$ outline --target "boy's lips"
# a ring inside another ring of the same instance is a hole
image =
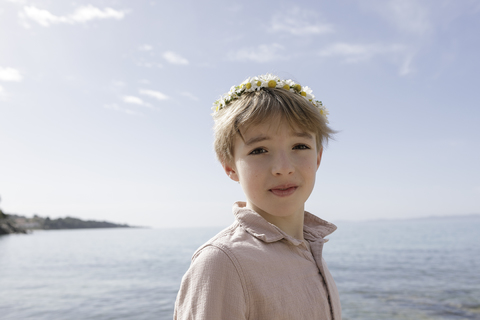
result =
[[[278,196],[283,197],[288,196],[294,193],[298,187],[297,185],[292,184],[288,184],[286,185],[282,185],[276,186],[268,190],[271,192],[275,195]]]

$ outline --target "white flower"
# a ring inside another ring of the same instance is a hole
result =
[[[261,84],[260,87],[264,88],[268,87],[268,82],[267,82],[262,79],[261,81],[260,79]]]
[[[255,77],[251,79],[252,89],[252,91],[256,91],[257,89],[262,87],[262,81],[257,77]]]
[[[259,78],[266,82],[267,82],[271,80],[280,81],[280,80],[281,79],[276,76],[271,74],[267,74],[265,75],[259,76]]]
[[[295,85],[295,82],[293,80],[289,79],[287,80],[285,80],[283,81],[291,87]]]
[[[312,95],[312,91],[311,88],[307,87],[309,86],[305,86],[302,88],[302,92],[303,91],[308,95]]]
[[[284,81],[280,80],[278,82],[277,80],[276,87],[277,88],[284,88],[284,87],[286,84]]]

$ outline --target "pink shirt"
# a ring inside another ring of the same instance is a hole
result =
[[[298,320],[302,319],[341,320],[341,308],[337,288],[322,256],[322,251],[326,236],[336,229],[334,225],[306,212],[304,219],[304,237],[310,246],[310,251],[306,243],[288,235],[255,212],[246,208],[244,202],[236,202],[233,208],[236,221],[197,250],[193,256],[191,265],[184,277],[176,300],[174,319],[182,320],[188,319],[229,320],[243,319],[274,320]]]

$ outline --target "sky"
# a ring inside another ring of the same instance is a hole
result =
[[[146,1],[104,0],[93,1],[0,0],[0,206],[4,212],[31,216],[36,214],[53,218],[69,216],[160,228],[177,227],[226,226],[233,221],[232,204],[245,198],[239,185],[228,178],[214,156],[211,104],[231,87],[251,76],[270,73],[307,85],[329,110],[330,126],[339,132],[324,150],[315,188],[306,204],[307,210],[329,221],[409,218],[480,213],[480,2],[476,0],[448,0],[243,1],[209,0]]]

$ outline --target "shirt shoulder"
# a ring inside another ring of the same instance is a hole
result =
[[[234,222],[233,224],[226,228],[221,231],[201,246],[196,250],[192,257],[192,261],[196,259],[202,252],[209,251],[209,255],[216,250],[211,250],[212,246],[216,248],[227,256],[232,258],[232,248],[236,246],[241,245],[241,241],[244,241],[250,237],[245,237],[245,232],[238,222]],[[206,249],[210,247],[210,250]]]
[[[177,296],[174,319],[210,319],[214,320],[229,319],[243,320],[248,318],[248,306],[249,297],[246,288],[245,281],[238,264],[226,251],[219,247],[211,244],[205,244],[195,253],[190,267],[187,272],[183,277],[181,287]]]

